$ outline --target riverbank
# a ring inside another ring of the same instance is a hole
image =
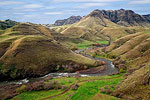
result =
[[[98,77],[100,76],[86,77],[60,77],[51,79],[47,81],[45,81],[46,83],[53,82],[54,82],[62,86],[64,88],[58,88],[46,90],[32,91],[28,91],[24,92],[10,100],[17,100],[15,99],[24,100],[92,100],[92,98],[95,98],[95,94],[96,96],[99,92],[102,95],[106,94],[99,90],[101,88],[105,86],[110,85],[116,87],[116,86],[123,78],[123,74],[119,74],[117,75],[108,76],[104,76]],[[109,95],[108,93],[102,100],[121,100],[117,98]]]
[[[98,76],[111,75],[117,73],[118,73],[118,69],[114,66],[111,60],[104,58],[96,58],[89,55],[86,55],[82,54],[82,55],[95,60],[106,62],[106,64],[105,69],[103,65],[102,67],[103,68],[98,70],[101,70],[96,73],[91,73],[93,72],[89,73],[82,73],[82,70],[80,74],[81,78],[83,75],[83,77],[88,76]],[[8,81],[0,82],[0,85],[6,84],[4,85],[10,84],[8,85],[13,84],[19,84],[17,85],[21,84],[25,84],[26,83],[35,81],[40,80],[47,77],[55,77],[53,78],[62,77],[72,77],[76,76],[76,73],[50,73],[46,75],[45,76],[36,78],[32,78],[28,79],[28,78],[20,80]],[[80,52],[82,52],[86,49],[78,49],[80,50],[76,50],[73,52],[80,54],[82,53]],[[86,48],[89,49],[93,49],[91,48]],[[92,67],[91,69],[93,69]]]
[[[9,93],[8,97],[5,98],[10,98],[15,96],[21,93],[16,92],[17,88],[20,88],[25,85],[25,86],[29,86],[29,87],[36,83],[37,85],[40,82],[42,82],[43,86],[45,86],[43,82],[48,81],[52,79],[63,78],[63,77],[65,78],[72,77],[70,78],[86,77],[86,79],[91,79],[90,77],[94,78],[96,77],[109,75],[118,74],[118,69],[114,67],[114,66],[111,60],[109,60],[102,58],[95,58],[89,55],[83,55],[85,56],[95,60],[100,61],[106,62],[106,65],[97,67],[95,68],[93,68],[86,70],[79,71],[78,73],[51,73],[42,77],[37,78],[33,78],[21,80],[11,81],[0,82],[1,92],[4,92],[4,90],[7,90],[6,94],[3,94],[7,96],[7,92]],[[81,51],[77,53],[79,53],[83,50],[79,50]],[[76,51],[75,51],[76,53],[78,52]],[[54,86],[53,88],[55,88]]]

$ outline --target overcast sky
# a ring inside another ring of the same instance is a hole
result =
[[[95,9],[106,10],[117,10],[122,8],[125,9],[130,9],[140,14],[150,14],[150,0],[0,0],[0,20],[10,19],[21,22],[28,22],[45,24],[49,24],[53,23],[57,20],[59,19],[63,19],[71,16],[72,15],[78,15],[83,16],[88,14]]]

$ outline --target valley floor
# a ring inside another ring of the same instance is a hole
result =
[[[32,91],[22,91],[22,93],[18,95],[11,99],[9,100],[120,100],[120,98],[117,98],[110,95],[110,93],[102,91],[101,92],[101,88],[110,87],[108,86],[113,87],[109,89],[112,91],[113,91],[121,80],[123,80],[123,74],[116,74],[118,75],[106,76],[93,76],[81,77],[77,76],[71,77],[62,77],[52,78],[43,82],[48,83],[54,83],[53,86],[54,84],[56,88],[52,89],[48,90]],[[61,88],[57,88],[59,86],[61,86]],[[99,60],[102,60],[100,59],[96,58]],[[108,63],[107,66],[109,65]],[[93,59],[95,59],[94,57]]]
[[[24,92],[21,94],[9,100],[121,100],[119,99],[101,91],[100,92],[100,88],[104,87],[105,86],[112,86],[113,84],[114,88],[123,78],[123,74],[119,74],[117,75],[110,76],[96,77],[77,77],[79,78],[73,77],[65,77],[55,78],[47,81],[56,81],[58,82],[65,87],[68,87],[65,89],[56,89],[44,91],[36,91]],[[75,89],[74,87],[76,84],[78,88]],[[113,87],[112,90],[114,89]]]

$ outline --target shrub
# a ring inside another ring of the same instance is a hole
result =
[[[27,91],[38,90],[43,90],[44,86],[44,81],[38,81],[40,82],[35,82],[27,85]]]
[[[76,84],[72,86],[72,90],[76,90],[80,87],[78,86],[80,85]]]
[[[21,93],[25,91],[26,91],[26,85],[22,85],[21,87],[16,89],[17,94],[18,93]]]
[[[0,71],[2,68],[3,64],[1,62],[0,65]]]
[[[70,81],[69,79],[68,83],[72,83],[71,79]]]
[[[43,90],[56,89],[61,89],[62,87],[58,81],[52,81],[48,82],[40,81],[38,82],[36,82],[28,84],[26,88],[27,91],[34,91],[32,90],[36,91]]]
[[[108,94],[112,93],[115,88],[113,85],[109,85],[111,86],[107,85],[101,88],[100,89],[101,92],[104,93]]]
[[[73,51],[78,50],[77,46],[72,46],[71,49]]]
[[[49,82],[44,84],[44,89],[46,90],[50,89],[54,89],[55,87],[54,82]]]
[[[66,90],[68,88],[65,86],[61,86],[62,91],[63,90]]]
[[[126,70],[125,70],[121,68],[119,71],[121,73],[126,73]]]

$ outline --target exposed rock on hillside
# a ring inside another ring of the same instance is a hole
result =
[[[56,26],[60,26],[64,25],[71,24],[75,23],[81,20],[83,18],[80,16],[72,16],[66,19],[61,20],[57,20],[54,24]]]
[[[150,14],[146,15],[142,15],[150,22]]]
[[[148,15],[144,16],[137,14],[133,11],[131,10],[127,10],[122,9],[118,10],[95,10],[88,15],[88,16],[97,17],[102,18],[100,19],[105,18],[119,25],[128,26],[140,26],[138,25],[143,26],[149,26],[150,24],[149,20],[150,20],[149,16]]]

